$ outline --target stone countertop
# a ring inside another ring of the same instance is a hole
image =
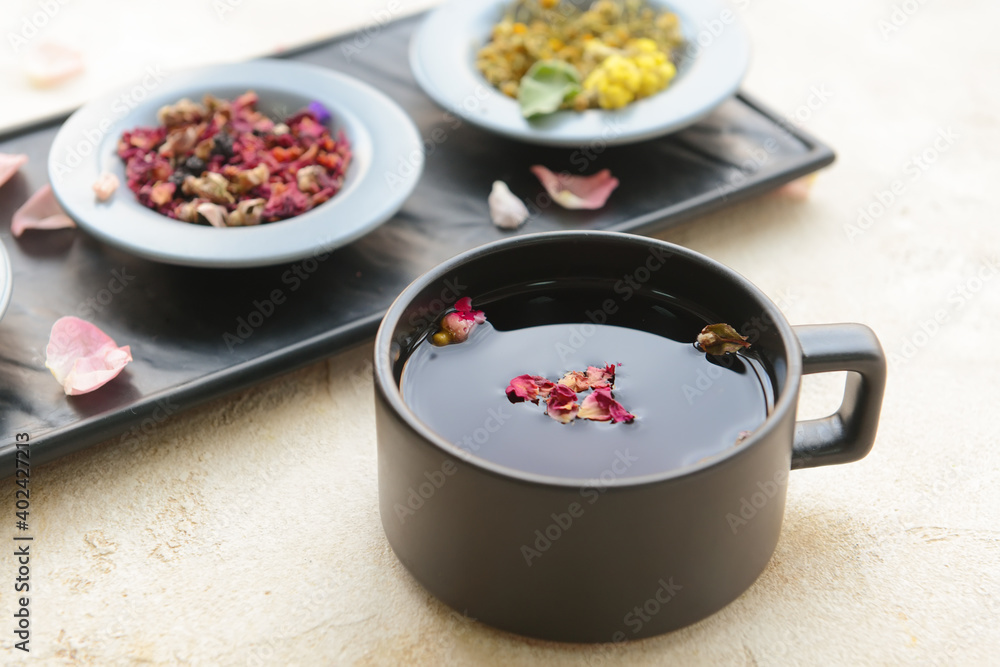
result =
[[[741,0],[732,9],[750,28],[756,50],[746,88],[834,146],[839,161],[818,176],[807,199],[770,195],[703,218],[661,236],[733,266],[777,301],[793,324],[860,321],[876,329],[891,360],[879,437],[870,456],[858,463],[791,473],[783,533],[772,561],[755,585],[720,613],[676,633],[620,645],[568,645],[523,639],[465,619],[431,597],[402,568],[384,538],[378,515],[370,347],[353,350],[168,420],[136,452],[111,441],[32,471],[32,635],[30,656],[12,648],[15,561],[9,547],[0,555],[0,610],[5,616],[0,662],[6,664],[99,665],[554,664],[812,665],[992,664],[1000,650],[1000,431],[997,396],[1000,358],[988,338],[1000,315],[1000,238],[997,203],[1000,89],[992,83],[1000,46],[993,34],[1000,15],[997,3],[846,2],[813,4],[779,0]],[[799,414],[819,417],[836,407],[843,376],[807,377]],[[274,4],[246,0],[239,9],[263,23]],[[14,509],[14,483],[0,484],[0,507]]]

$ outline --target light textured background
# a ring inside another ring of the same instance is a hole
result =
[[[872,455],[860,463],[792,473],[785,523],[776,555],[758,582],[724,611],[684,631],[621,646],[569,646],[518,638],[457,617],[413,582],[388,549],[378,518],[369,348],[352,351],[168,421],[135,451],[110,442],[35,470],[32,477],[34,533],[32,662],[59,665],[459,664],[990,665],[1000,653],[1000,386],[1000,357],[991,338],[1000,314],[1000,241],[996,202],[1000,43],[995,38],[1000,6],[985,0],[951,3],[755,0],[735,6],[752,33],[756,49],[747,88],[830,142],[840,152],[837,164],[820,175],[807,202],[769,196],[699,220],[662,236],[734,266],[780,303],[792,323],[859,321],[873,325],[893,359],[879,437]],[[10,649],[12,557],[0,549],[0,662],[13,665],[25,657]],[[837,404],[842,378],[809,378],[801,413],[817,417]],[[844,230],[897,179],[904,191],[858,236]],[[958,136],[916,179],[909,159],[933,147],[938,131],[949,128]],[[273,18],[277,4],[245,0],[240,24],[257,31]],[[13,508],[13,482],[0,483],[0,508]],[[942,309],[946,320],[931,336],[917,332]],[[108,20],[109,13],[84,11],[79,0],[79,22]],[[891,20],[896,5],[899,29],[883,36],[878,22]],[[822,86],[829,99],[808,109],[812,89]]]

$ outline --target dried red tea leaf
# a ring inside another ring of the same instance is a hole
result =
[[[513,403],[528,401],[538,404],[540,398],[544,399],[548,397],[555,386],[555,383],[541,376],[534,376],[526,374],[513,378],[510,382],[506,392],[508,399]]]
[[[610,421],[614,423],[624,422],[629,423],[635,419],[635,415],[628,412],[621,403],[614,399],[609,388],[600,388],[595,390],[585,398],[577,414],[579,418],[597,421]]]
[[[723,323],[718,323],[705,326],[697,337],[697,344],[706,354],[720,355],[751,347],[746,337],[741,335],[730,325]]]
[[[351,158],[351,149],[343,132],[335,135],[324,123],[329,122],[329,110],[315,103],[278,123],[256,109],[258,95],[250,91],[230,101],[206,95],[202,104],[185,99],[159,109],[157,127],[142,127],[123,132],[118,142],[118,156],[124,161],[127,184],[142,205],[174,219],[202,224],[205,218],[196,214],[197,207],[207,201],[225,208],[226,227],[268,223],[299,215],[331,199],[341,190]],[[165,197],[163,187],[153,189],[163,181],[177,185],[172,197]],[[253,200],[249,210],[242,204]],[[261,207],[256,200],[265,200]]]
[[[551,390],[550,394],[546,402],[546,413],[552,418],[564,424],[573,420],[577,415],[581,405],[576,401],[576,392],[565,385],[560,384],[556,384]]]
[[[107,334],[91,323],[72,316],[65,316],[54,322],[46,350],[46,365],[67,395],[78,395],[93,391],[116,377],[132,358],[129,346],[119,347]]]
[[[99,177],[92,187],[95,193],[97,200],[103,202],[108,201],[121,184],[117,176],[109,172],[103,172]]]
[[[464,297],[456,302],[453,306],[455,310],[445,315],[441,322],[440,329],[432,338],[433,344],[441,346],[453,343],[460,343],[466,340],[476,325],[484,323],[486,319],[484,312],[472,309],[470,297]]]
[[[612,192],[619,184],[618,179],[613,177],[608,169],[604,169],[590,176],[581,176],[564,173],[555,173],[541,165],[531,166],[531,171],[536,175],[548,193],[557,204],[568,209],[598,209],[603,207]]]

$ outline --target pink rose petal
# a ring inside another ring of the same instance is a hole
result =
[[[56,321],[52,328],[46,351],[46,366],[61,385],[66,395],[78,395],[90,392],[105,384],[118,375],[124,367],[132,358],[129,346],[118,347],[110,337],[93,324],[73,316],[65,316]]]
[[[45,185],[33,194],[13,215],[11,225],[11,231],[14,237],[20,237],[26,229],[42,229],[46,230],[77,227],[74,221],[67,216],[59,205],[54,196],[50,185]]]
[[[565,424],[573,420],[577,415],[580,406],[576,401],[576,392],[565,385],[560,384],[556,384],[552,389],[546,404],[547,409],[546,414],[558,421]]]
[[[624,422],[628,423],[634,420],[635,416],[630,413],[616,400],[612,396],[611,390],[607,388],[596,389],[585,398],[576,415],[581,418],[597,421],[609,421],[613,423]]]
[[[531,166],[531,171],[536,175],[546,190],[556,203],[567,209],[599,209],[604,205],[612,192],[619,184],[618,179],[612,176],[609,170],[605,169],[591,176],[578,176],[565,173],[555,173],[541,165]]]
[[[589,383],[585,374],[579,371],[569,371],[559,380],[559,384],[567,387],[576,393],[583,392],[590,388]]]
[[[82,54],[78,51],[59,44],[45,43],[27,53],[24,66],[27,75],[32,84],[38,87],[48,87],[57,85],[77,75],[83,71],[84,67]]]
[[[595,389],[611,387],[614,383],[615,377],[615,364],[608,364],[603,368],[589,366],[586,372],[588,383],[590,388]]]
[[[506,392],[508,399],[513,403],[528,401],[538,404],[540,398],[547,398],[556,384],[541,376],[533,376],[525,374],[514,378],[510,382]]]
[[[477,324],[482,324],[486,319],[483,311],[473,310],[471,306],[471,297],[463,297],[454,304],[454,307],[463,319],[473,321]]]
[[[0,153],[0,187],[2,187],[22,166],[28,162],[28,156],[23,154],[10,154]]]

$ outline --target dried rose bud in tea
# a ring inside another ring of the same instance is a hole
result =
[[[487,320],[483,311],[473,310],[470,297],[463,297],[454,304],[453,311],[445,315],[441,322],[440,329],[431,339],[435,345],[442,346],[455,343],[465,342],[476,325],[483,323]]]
[[[705,326],[697,336],[697,346],[709,355],[720,355],[751,347],[746,337],[740,335],[730,324],[718,323]]]

